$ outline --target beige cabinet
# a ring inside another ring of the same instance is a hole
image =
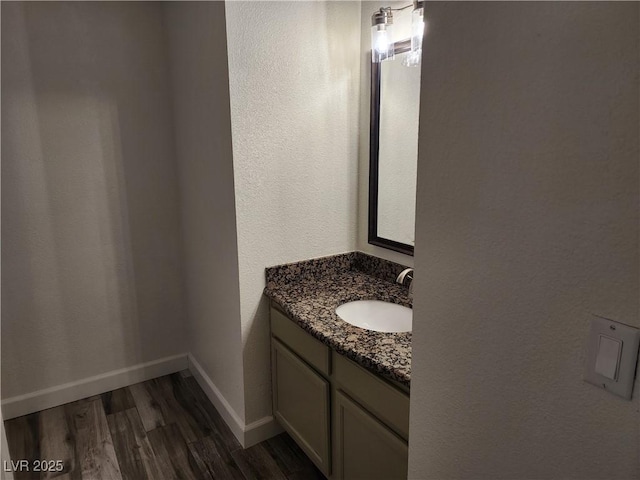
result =
[[[408,448],[407,443],[363,407],[339,390],[334,393],[334,446],[335,450],[334,475],[336,479],[353,480],[403,480],[407,478],[407,472]]]
[[[272,339],[273,399],[273,406],[274,416],[323,473],[328,476],[330,471],[330,384],[280,342],[276,339]]]
[[[332,350],[305,331],[273,306],[271,312],[273,408],[275,418],[326,476],[334,480],[405,479],[407,475],[409,415],[409,390],[380,377]]]

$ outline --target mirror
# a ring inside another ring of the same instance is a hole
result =
[[[396,58],[392,61],[371,64],[371,109],[370,142],[369,205],[369,226],[368,239],[369,243],[410,255],[414,253],[415,208],[420,82],[421,67],[404,67],[403,58],[410,50],[410,41],[395,42]]]

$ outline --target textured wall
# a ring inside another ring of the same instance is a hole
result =
[[[360,11],[358,2],[230,2],[226,4],[237,221],[244,362],[246,419],[248,423],[271,414],[267,300],[262,296],[265,266],[353,250],[356,244],[359,65],[358,59]]]
[[[633,402],[620,399],[583,381],[584,353],[592,313],[639,327],[639,169],[638,74],[639,7],[637,3],[434,3],[429,5],[430,27],[423,64],[418,179],[416,269],[421,280],[415,285],[411,411],[410,478],[625,479],[640,478],[640,393],[637,382]]]
[[[159,4],[153,3],[2,3],[2,396],[7,398],[185,351],[182,327],[183,309],[177,193],[167,66]]]
[[[361,13],[360,17],[361,27],[359,60],[360,70],[359,126],[358,193],[358,226],[357,249],[361,251],[405,265],[414,266],[414,257],[372,245],[368,243],[368,207],[369,173],[370,110],[371,56],[371,15],[381,7],[390,6],[397,8],[407,5],[407,2],[396,2],[362,1],[361,6]],[[394,41],[406,39],[410,33],[410,12],[397,12],[394,16]]]
[[[181,215],[185,252],[185,274],[188,314],[188,342],[190,351],[240,417],[244,418],[244,394],[240,321],[240,305],[233,172],[224,2],[165,2],[172,77],[177,156],[181,189]]]

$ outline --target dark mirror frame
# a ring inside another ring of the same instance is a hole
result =
[[[371,62],[371,92],[370,115],[370,151],[369,176],[368,244],[370,244],[393,250],[405,254],[414,256],[414,246],[378,236],[378,200],[379,178],[379,147],[380,125],[380,99],[381,69],[382,63],[375,63]],[[396,54],[408,52],[412,48],[409,40],[394,43],[394,49]]]

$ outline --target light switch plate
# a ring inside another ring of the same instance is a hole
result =
[[[635,376],[640,340],[640,330],[612,320],[596,316],[592,320],[588,342],[585,380],[616,395],[627,399],[631,398]],[[617,354],[618,360],[617,369],[611,366],[611,345],[616,341],[620,341],[621,349]],[[597,373],[597,370],[608,371],[613,378]],[[615,373],[611,373],[612,369]]]

